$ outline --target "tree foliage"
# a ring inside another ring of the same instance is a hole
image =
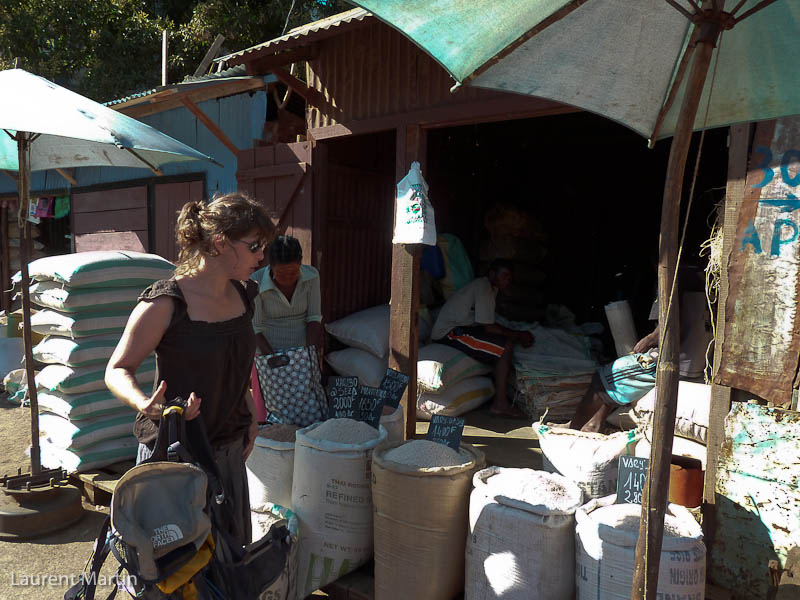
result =
[[[161,41],[164,28],[169,32],[169,82],[176,82],[193,73],[218,33],[225,36],[224,53],[237,51],[281,35],[288,18],[288,29],[350,8],[340,0],[217,0],[0,0],[0,69],[11,68],[14,58],[20,57],[26,70],[46,77],[99,101],[105,101],[155,87],[161,83]]]

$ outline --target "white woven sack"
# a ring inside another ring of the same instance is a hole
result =
[[[62,468],[70,472],[83,472],[103,467],[117,462],[135,459],[137,454],[138,441],[131,433],[129,436],[101,442],[85,449],[77,450],[67,450],[55,444],[45,437],[40,438],[41,460],[42,466],[46,468]]]
[[[335,580],[370,560],[373,552],[373,535],[371,477],[371,455],[373,450],[387,438],[386,430],[381,426],[377,438],[361,444],[348,444],[312,439],[307,434],[322,424],[318,423],[297,431],[292,491],[292,509],[297,515],[300,522],[300,539],[297,600],[303,600],[315,590]]]
[[[60,416],[73,422],[88,419],[94,419],[105,416],[126,414],[134,411],[106,389],[80,394],[66,394],[60,391],[38,390],[38,402],[41,409]]]
[[[475,474],[473,481],[475,487],[470,497],[469,518],[470,534],[467,538],[465,600],[527,600],[531,598],[554,600],[572,600],[574,592],[574,563],[563,558],[574,554],[574,513],[581,504],[582,492],[574,483],[559,475],[526,469],[511,469],[499,467],[490,467]],[[522,481],[528,486],[524,492],[519,488]],[[564,492],[553,493],[554,487]]]
[[[387,432],[387,441],[391,442],[396,441],[401,441],[405,439],[404,422],[404,414],[402,405],[400,405],[392,412],[381,416],[379,424],[385,428]]]
[[[29,266],[30,277],[37,281],[55,281],[75,288],[98,287],[119,287],[146,286],[157,280],[169,278],[174,270],[174,265],[158,255],[127,251],[93,251],[51,256],[32,261]],[[15,283],[21,280],[21,273],[14,276]]]
[[[50,281],[42,281],[32,285],[30,289],[32,302],[40,306],[68,313],[91,311],[120,310],[132,310],[136,304],[145,286],[106,288],[71,288],[61,283]]]
[[[36,377],[37,386],[46,390],[62,392],[66,394],[79,394],[103,390],[107,389],[105,385],[105,364],[100,364],[84,367],[74,367],[58,364],[51,364],[44,368]],[[149,358],[143,362],[136,373],[136,381],[146,394],[152,392],[156,368],[156,362],[154,358]]]
[[[283,570],[276,580],[265,590],[258,595],[257,600],[295,600],[297,592],[298,544],[299,523],[295,514],[290,509],[277,505],[271,504],[266,506],[264,511],[251,511],[251,520],[253,541],[257,541],[269,532],[271,526],[277,521],[282,519],[286,521],[286,525],[289,532],[289,542],[291,546]]]
[[[672,455],[691,458],[700,461],[701,467],[704,471],[706,469],[707,451],[707,447],[696,441],[676,436],[673,436]],[[650,458],[652,430],[644,430],[644,437],[637,442],[634,454],[638,457]]]
[[[257,436],[255,442],[253,450],[246,462],[246,466],[251,510],[265,511],[269,505],[275,504],[291,509],[291,499],[295,446],[295,442],[283,442]]]
[[[325,324],[326,331],[340,342],[347,346],[367,351],[379,358],[385,358],[389,355],[390,306],[386,305],[379,305],[356,312],[330,323]],[[420,315],[418,331],[419,339],[426,339],[430,334],[430,324]]]
[[[674,432],[678,436],[706,444],[710,410],[711,385],[680,381],[678,388],[678,400]],[[656,402],[657,386],[637,402],[634,408],[634,413],[639,424],[647,429],[651,426]]]
[[[39,415],[39,428],[53,444],[65,450],[79,450],[88,448],[100,442],[122,438],[132,435],[134,421],[136,417],[136,411],[131,411],[127,413],[73,422],[54,414],[44,413]]]
[[[120,337],[127,323],[131,311],[126,309],[95,312],[65,313],[49,309],[43,309],[32,315],[31,320],[32,331],[45,335],[51,335],[67,337],[73,339],[93,336],[114,334]]]
[[[325,355],[325,359],[338,375],[359,377],[359,384],[379,388],[388,367],[388,357],[380,358],[369,352],[358,348],[345,348],[345,349],[332,352]]]
[[[418,397],[417,404],[417,417],[424,420],[430,420],[434,414],[440,414],[446,416],[458,416],[466,413],[480,406],[491,399],[494,394],[494,385],[491,379],[484,377],[472,377],[458,382],[442,390],[441,393],[425,392]]]
[[[576,600],[628,600],[631,596],[636,545],[640,520],[641,506],[637,504],[615,504],[616,495],[612,495],[605,498],[592,500],[576,512],[576,563],[575,568]],[[657,594],[658,598],[690,598],[703,600],[705,591],[706,550],[702,540],[702,530],[692,515],[684,506],[668,504],[660,561]]]
[[[584,492],[587,499],[603,497],[616,491],[618,475],[618,457],[625,454],[634,454],[634,443],[641,437],[637,431],[621,432],[610,435],[585,432],[564,428],[555,428],[539,423],[534,425],[542,452],[544,470],[559,473],[576,483]]]
[[[479,362],[460,351],[447,345],[433,343],[420,348],[418,355],[417,372],[418,386],[425,391],[441,392],[451,386],[465,379],[491,373],[491,367]]]
[[[60,364],[75,367],[83,367],[103,363],[107,363],[121,338],[121,333],[74,339],[58,336],[48,336],[33,348],[33,355],[36,360],[49,364]]]

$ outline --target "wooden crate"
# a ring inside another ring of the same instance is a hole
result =
[[[114,489],[118,481],[135,463],[131,459],[112,464],[96,470],[80,473],[70,473],[70,479],[82,492],[89,502],[95,505],[109,506]]]

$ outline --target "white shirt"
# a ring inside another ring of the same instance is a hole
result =
[[[491,284],[486,276],[476,279],[457,291],[450,297],[442,308],[434,325],[431,336],[434,341],[443,338],[455,327],[472,326],[477,324],[488,325],[495,323],[495,307],[497,291]]]

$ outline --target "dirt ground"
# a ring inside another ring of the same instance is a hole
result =
[[[82,571],[92,551],[92,546],[108,510],[103,507],[94,507],[84,501],[85,514],[79,521],[67,528],[44,537],[23,541],[0,541],[0,600],[51,600],[60,599]],[[15,474],[18,468],[22,466],[24,472],[30,470],[30,463],[25,451],[30,443],[30,409],[19,407],[0,399],[0,474]],[[114,559],[109,559],[101,575],[108,577],[114,574]],[[98,597],[104,597],[108,594],[98,593]]]

